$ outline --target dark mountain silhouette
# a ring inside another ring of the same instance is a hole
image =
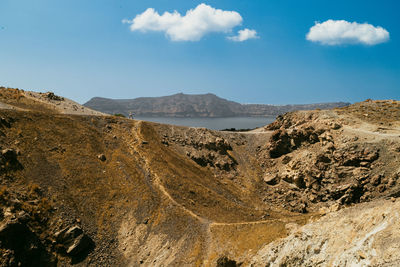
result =
[[[191,95],[180,93],[169,96],[157,97],[144,97],[132,99],[112,99],[95,97],[83,105],[85,106],[105,113],[114,114],[118,113],[127,115],[131,112],[138,116],[182,117],[225,117],[248,116],[275,116],[283,114],[290,111],[300,110],[329,109],[337,107],[344,107],[351,103],[340,102],[297,105],[277,105],[255,104],[242,104],[221,98],[213,94]]]
[[[335,261],[335,266],[399,266],[400,211],[400,120],[400,100],[369,100],[342,108],[293,112],[278,117],[273,123],[249,132],[216,131],[195,127],[184,127],[123,118],[93,111],[73,101],[50,92],[42,93],[0,87],[0,266],[287,266],[327,266]]]

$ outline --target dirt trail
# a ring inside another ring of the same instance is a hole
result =
[[[97,116],[108,116],[110,115],[85,107],[70,99],[58,96],[51,92],[43,93],[0,87],[0,109],[13,109],[22,111],[26,111],[54,113],[74,115]]]
[[[0,102],[0,109],[16,109],[16,108],[12,106],[2,102]]]
[[[349,126],[344,126],[344,129],[353,132],[355,132],[369,135],[385,137],[400,137],[400,130],[398,129],[383,129],[386,131],[390,131],[395,133],[388,133],[380,132],[379,129],[372,131],[373,130],[368,130],[369,126],[367,129],[363,128],[357,128]]]
[[[292,112],[280,117],[272,124],[253,132],[224,132],[159,124],[110,116],[89,116],[78,106],[52,94],[27,95],[19,90],[1,90],[0,95],[0,148],[0,225],[7,224],[12,216],[29,221],[25,226],[63,266],[71,266],[71,257],[59,250],[55,233],[67,227],[79,226],[95,244],[75,266],[215,266],[218,260],[263,266],[273,263],[289,266],[315,265],[329,258],[344,267],[348,263],[378,263],[398,261],[398,202],[396,198],[400,196],[400,145],[397,113],[400,109],[400,102],[367,102],[341,110]],[[0,260],[21,259],[13,250],[0,239]],[[68,108],[72,108],[74,115],[68,115]],[[374,262],[374,248],[379,258]],[[15,110],[3,109],[12,106]]]
[[[151,174],[155,177],[154,182],[156,186],[160,189],[161,193],[165,196],[175,205],[186,212],[188,214],[202,223],[208,223],[208,221],[206,219],[199,216],[192,211],[180,204],[174,199],[172,197],[167,191],[160,181],[159,177],[155,174]]]

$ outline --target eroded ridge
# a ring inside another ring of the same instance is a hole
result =
[[[398,215],[400,142],[399,105],[398,101],[366,101],[342,109],[293,112],[280,117],[271,125],[249,132],[223,132],[138,121],[113,116],[78,114],[72,115],[57,111],[53,106],[62,101],[62,97],[42,94],[40,99],[18,90],[1,90],[0,98],[0,159],[0,250],[3,266],[25,264],[28,258],[42,265],[136,266],[141,264],[149,266],[210,266],[230,264],[279,266],[283,264],[297,266],[310,265],[333,266],[398,264]],[[22,233],[26,237],[22,243],[11,237]]]

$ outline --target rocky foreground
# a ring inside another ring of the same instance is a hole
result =
[[[400,101],[367,101],[339,109],[292,112],[281,116],[272,124],[252,132],[223,132],[159,124],[104,115],[83,107],[76,103],[53,94],[41,94],[12,89],[0,88],[0,266],[168,266],[396,266],[400,264],[399,200],[400,192]]]

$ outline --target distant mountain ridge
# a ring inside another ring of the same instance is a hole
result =
[[[252,117],[275,116],[283,114],[290,111],[301,110],[326,109],[348,106],[351,103],[340,102],[294,105],[278,105],[256,104],[241,104],[237,102],[227,100],[210,93],[206,94],[194,95],[179,93],[174,95],[159,97],[143,97],[132,99],[111,99],[98,97],[94,97],[83,105],[95,110],[110,114],[114,114],[118,113],[126,115],[132,112],[137,116],[162,117],[232,117],[247,116]]]

